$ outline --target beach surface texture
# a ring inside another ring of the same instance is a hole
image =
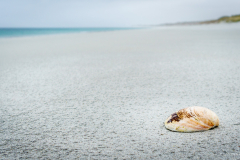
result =
[[[0,159],[156,159],[240,159],[240,24],[219,24],[216,25],[182,26],[160,27],[148,29],[86,33],[82,33],[4,38],[0,38]],[[164,126],[164,121],[174,112],[189,106],[200,106],[208,108],[217,114],[220,120],[220,126],[209,131],[189,133],[180,133],[167,130]]]

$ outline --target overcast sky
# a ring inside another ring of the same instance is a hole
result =
[[[0,27],[129,27],[143,25],[152,25],[177,22],[190,21],[196,21],[214,19],[224,15],[229,15],[240,14],[240,0],[0,0]]]

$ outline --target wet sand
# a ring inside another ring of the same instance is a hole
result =
[[[103,32],[24,37],[14,38],[0,38],[0,159],[131,159],[239,159],[240,153],[240,24],[220,25],[159,27],[148,29]],[[208,131],[192,133],[179,133],[166,130],[163,123],[169,115],[180,109],[190,106],[200,106],[209,108],[219,116],[220,122],[220,127]]]

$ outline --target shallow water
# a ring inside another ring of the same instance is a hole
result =
[[[13,37],[26,36],[30,36],[54,34],[70,33],[87,32],[97,32],[108,31],[123,30],[134,29],[132,28],[0,28],[0,37]]]

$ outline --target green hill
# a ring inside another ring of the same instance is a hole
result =
[[[172,25],[191,25],[204,24],[208,24],[223,23],[229,23],[240,22],[240,13],[239,15],[225,16],[221,17],[218,19],[214,20],[202,21],[188,22],[172,23],[162,24],[166,26],[167,24],[167,26]]]
[[[203,24],[218,23],[224,22],[228,23],[239,22],[240,20],[240,15],[234,15],[232,16],[224,16],[216,20],[204,21],[198,23]]]

